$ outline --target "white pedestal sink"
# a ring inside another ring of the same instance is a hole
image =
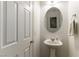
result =
[[[56,48],[60,47],[64,44],[59,40],[54,38],[53,40],[51,39],[46,39],[44,42],[44,44],[48,46],[50,49],[50,57],[55,57],[55,52]]]

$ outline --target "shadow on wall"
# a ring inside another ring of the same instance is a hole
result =
[[[41,44],[40,45],[41,49],[40,47],[41,52],[40,56],[43,57],[49,57],[49,51],[50,53],[49,49],[43,42],[46,38],[45,38],[41,36],[40,40],[41,38]],[[42,40],[43,38],[44,40]],[[43,52],[43,53],[42,54],[42,52]]]
[[[68,50],[69,44],[65,43],[68,42],[68,37],[64,37],[62,38],[63,46],[61,47],[56,49],[56,56],[59,57],[69,57],[69,48]],[[63,39],[66,38],[65,40]],[[62,51],[63,51],[63,52],[62,53]]]

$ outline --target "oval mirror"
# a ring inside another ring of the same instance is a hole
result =
[[[53,32],[55,32],[59,30],[61,26],[63,19],[62,20],[62,15],[59,9],[55,7],[50,8],[47,12],[45,17],[46,21],[46,26],[48,31]]]

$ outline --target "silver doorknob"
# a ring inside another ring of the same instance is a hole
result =
[[[33,41],[33,40],[29,42],[31,43],[35,42]]]

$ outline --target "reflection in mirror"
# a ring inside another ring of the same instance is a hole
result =
[[[57,28],[57,18],[55,17],[50,17],[50,28]]]

